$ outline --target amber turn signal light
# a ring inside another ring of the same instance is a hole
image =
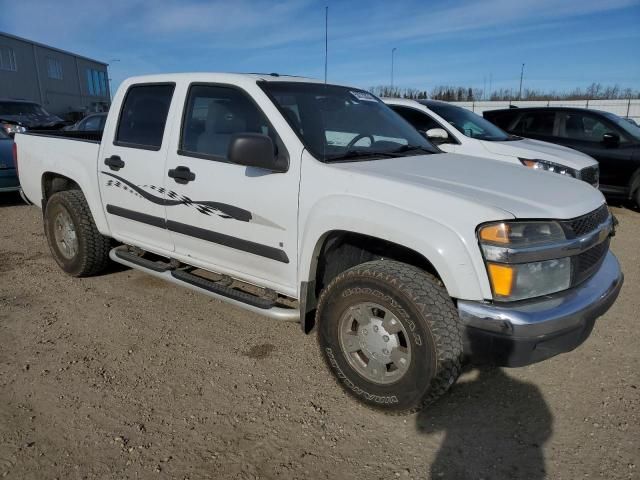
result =
[[[480,240],[486,242],[506,244],[510,243],[509,235],[510,233],[510,227],[504,223],[495,224],[486,226],[480,229],[479,234]]]
[[[494,295],[502,297],[509,297],[512,293],[515,277],[514,267],[510,265],[507,265],[488,263],[488,270]]]

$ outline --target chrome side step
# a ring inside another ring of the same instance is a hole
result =
[[[158,268],[158,263],[143,259],[132,254],[122,255],[123,250],[117,247],[110,251],[109,256],[113,261],[134,269],[140,270],[150,275],[198,292],[236,306],[243,309],[278,320],[300,322],[300,310],[296,308],[288,308],[275,305],[275,299],[264,298],[235,290],[229,287],[192,274],[184,270]]]
[[[275,307],[276,297],[275,295],[269,298],[253,295],[243,291],[235,289],[228,285],[225,285],[191,273],[184,270],[175,270],[170,273],[175,279],[203,289],[209,292],[218,294],[231,299],[265,310]]]
[[[113,251],[117,257],[121,259],[137,265],[140,267],[158,272],[162,272],[170,270],[171,268],[170,264],[162,262],[150,260],[127,250],[126,247],[116,247]]]

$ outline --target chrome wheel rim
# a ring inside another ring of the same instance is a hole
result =
[[[393,383],[401,379],[406,373],[411,362],[411,348],[408,333],[403,325],[391,311],[375,303],[367,302],[354,305],[345,311],[339,322],[339,339],[341,348],[350,364],[358,374],[370,382],[383,385]]]
[[[63,210],[56,215],[54,222],[54,233],[55,241],[61,254],[67,259],[71,259],[76,256],[78,249],[78,242],[75,228],[69,214],[66,210]]]

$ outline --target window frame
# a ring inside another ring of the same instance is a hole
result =
[[[61,60],[55,57],[48,56],[46,57],[47,65],[47,78],[55,80],[64,80],[64,73],[63,64]],[[52,70],[54,74],[59,72],[59,76],[52,76]]]
[[[449,144],[460,145],[461,143],[458,139],[456,135],[452,134],[451,130],[445,126],[438,120],[430,115],[431,110],[429,113],[422,110],[422,109],[411,106],[400,104],[387,104],[393,111],[399,115],[406,121],[412,125],[412,127],[419,131],[419,130],[398,112],[396,111],[394,107],[401,108],[414,111],[419,113],[427,117],[433,121],[438,127],[434,128],[440,128],[446,131],[451,141],[444,142],[442,143]],[[425,108],[429,108],[429,107],[425,105]],[[428,140],[431,142],[431,140],[427,139]]]
[[[4,63],[0,63],[0,70],[10,72],[18,72],[18,65],[16,56],[14,48],[8,45],[0,45],[0,49],[5,49],[9,55],[8,62],[8,68],[4,68]]]
[[[85,69],[87,78],[87,91],[89,96],[94,97],[108,97],[110,96],[107,71],[89,67]]]
[[[133,84],[128,87],[120,107],[120,111],[118,113],[118,120],[116,125],[112,144],[119,147],[130,148],[152,151],[160,151],[165,141],[166,132],[166,128],[169,117],[170,110],[173,103],[176,89],[176,82],[147,82]],[[171,97],[166,117],[161,141],[159,147],[148,145],[126,142],[122,142],[117,140],[123,112],[128,98],[132,90],[137,87],[144,87],[147,86],[171,86],[172,88]]]
[[[91,120],[94,118],[98,118],[98,127],[100,126],[101,120],[101,115],[99,114],[90,114],[81,120],[78,130],[85,131],[97,131],[96,129],[92,129],[90,130],[85,128],[85,127],[89,122]]]
[[[277,149],[277,157],[282,157],[282,161],[286,161],[288,172],[289,158],[289,154],[281,136],[275,128],[267,115],[249,92],[243,88],[237,85],[214,82],[193,82],[189,84],[184,100],[179,132],[177,154],[181,156],[219,162],[233,165],[237,165],[232,162],[225,156],[195,152],[183,149],[184,131],[186,123],[188,108],[193,88],[202,87],[215,87],[224,88],[237,91],[249,100],[249,101],[265,119],[268,127],[274,132],[277,140],[275,145]]]
[[[629,143],[629,138],[624,133],[620,131],[621,129],[608,119],[606,117],[590,111],[569,110],[565,111],[558,111],[561,117],[560,122],[566,134],[566,123],[568,115],[581,115],[584,117],[590,117],[601,123],[619,136],[620,140],[620,143]],[[557,137],[566,141],[577,142],[581,142],[592,145],[601,145],[603,140],[593,140],[581,138],[574,138],[567,136],[558,135]]]
[[[550,133],[528,132],[521,128],[518,132],[517,128],[513,130],[517,135],[521,135],[528,139],[528,135],[533,135],[551,138],[562,138],[558,136],[559,121],[560,123],[559,116],[560,110],[550,108],[549,110],[543,109],[526,110],[521,112],[515,125],[515,127],[521,125],[528,115],[545,114],[549,114],[553,115],[553,125]]]

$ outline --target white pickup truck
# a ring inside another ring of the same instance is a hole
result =
[[[575,348],[588,337],[596,321],[615,301],[624,280],[618,263],[608,246],[615,224],[602,195],[587,183],[494,160],[442,153],[379,99],[363,90],[289,76],[191,73],[138,77],[123,82],[115,97],[102,134],[82,132],[16,134],[20,181],[26,198],[43,209],[46,236],[55,260],[69,275],[84,276],[100,273],[109,259],[272,318],[299,321],[305,333],[315,327],[326,363],[347,391],[367,404],[396,412],[411,412],[443,395],[458,378],[463,362],[489,362],[506,366],[523,366]]]

